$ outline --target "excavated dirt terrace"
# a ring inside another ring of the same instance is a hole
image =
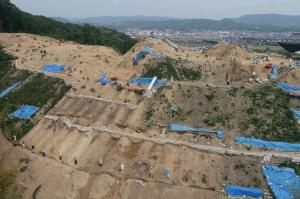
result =
[[[29,159],[27,167],[18,177],[18,183],[25,187],[24,198],[29,198],[36,188],[41,185],[37,195],[38,198],[48,198],[50,192],[52,197],[75,198],[172,198],[179,198],[188,193],[189,198],[199,198],[199,194],[204,198],[225,198],[223,191],[223,184],[238,184],[246,186],[256,186],[252,178],[259,178],[263,183],[263,178],[261,172],[261,164],[257,164],[257,158],[228,156],[200,152],[185,147],[175,146],[167,144],[163,145],[150,142],[131,140],[125,137],[115,138],[104,132],[94,132],[82,133],[74,129],[69,129],[62,123],[43,119],[21,142],[35,144],[35,155],[25,149],[13,147],[2,138],[1,142],[2,167],[14,165],[18,168],[21,157]],[[40,152],[45,152],[47,157],[42,157]],[[101,159],[102,166],[98,165]],[[244,175],[251,176],[245,179]],[[63,160],[58,160],[60,155]],[[73,162],[76,158],[78,163]]]

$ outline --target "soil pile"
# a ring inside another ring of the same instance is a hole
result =
[[[235,57],[246,59],[248,56],[247,52],[237,45],[235,44],[227,45],[229,44],[220,44],[216,45],[207,51],[209,55],[217,57],[218,59],[222,59],[226,58]]]

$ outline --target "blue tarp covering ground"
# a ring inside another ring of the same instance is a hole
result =
[[[282,89],[289,92],[298,92],[300,91],[300,87],[295,86],[291,84],[285,83],[278,83],[277,86]]]
[[[1,98],[8,94],[9,93],[21,83],[22,82],[18,82],[13,85],[9,87],[0,93],[0,98]]]
[[[136,54],[133,60],[133,65],[137,65],[142,58],[145,54],[149,55],[153,57],[159,57],[159,56],[153,49],[148,46],[144,46],[142,50],[136,53]]]
[[[206,128],[195,128],[179,124],[176,124],[174,123],[170,125],[170,128],[172,132],[201,132],[212,133],[216,133],[217,137],[220,138],[224,138],[224,132],[221,130],[214,130]]]
[[[23,105],[22,107],[21,105],[21,108],[11,114],[12,117],[17,118],[24,120],[30,119],[32,116],[33,115],[40,109],[34,106],[27,105]]]
[[[141,54],[143,53],[140,52],[136,53],[136,54],[133,60],[133,65],[138,65],[139,61],[141,60],[143,55]]]
[[[298,60],[293,63],[295,64],[293,65],[300,66],[300,60]]]
[[[235,140],[235,142],[243,144],[253,146],[251,147],[262,148],[271,149],[276,150],[292,152],[300,151],[300,144],[294,144],[282,142],[268,141],[261,140],[253,138],[249,138],[237,136],[234,140]]]
[[[296,199],[300,198],[300,180],[299,176],[297,176],[294,170],[295,169],[279,167],[267,164],[263,166],[263,172],[267,180],[267,182],[273,193],[276,199]]]
[[[150,85],[151,81],[152,83],[153,78],[137,78],[127,81],[132,84],[148,85]],[[166,84],[167,80],[168,79],[157,79],[154,84],[154,88],[157,89],[158,89]]]
[[[104,85],[108,84],[112,84],[114,82],[112,80],[108,80],[106,77],[106,73],[101,73],[98,81],[100,84],[104,86]]]
[[[293,112],[294,116],[297,120],[300,120],[300,111],[293,109],[290,110]]]
[[[153,49],[148,46],[144,46],[142,50],[141,49],[141,53],[142,53],[155,57],[159,56],[157,54]]]
[[[271,79],[276,79],[278,75],[279,64],[275,64],[272,68],[272,70],[270,76]]]
[[[225,189],[227,193],[228,197],[247,197],[258,198],[262,198],[263,196],[263,190],[261,189],[249,187],[233,186],[226,186]]]
[[[42,67],[42,71],[47,72],[60,72],[64,70],[66,66],[66,65],[50,64],[51,65],[46,65]]]

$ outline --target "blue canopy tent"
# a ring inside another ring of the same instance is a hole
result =
[[[0,98],[1,98],[8,94],[9,93],[18,86],[21,82],[18,82],[13,85],[9,87],[0,93]]]
[[[267,164],[263,166],[263,172],[266,178],[267,182],[273,193],[276,199],[296,199],[300,198],[300,179],[295,172],[295,170],[290,168],[280,167],[275,166]]]
[[[226,186],[225,189],[227,193],[228,197],[245,197],[258,198],[262,198],[263,196],[263,190],[261,189],[249,187],[235,186]]]
[[[40,109],[34,106],[26,105],[24,105],[20,107],[21,108],[17,110],[11,114],[11,117],[18,118],[23,120],[27,120],[31,118],[31,117]]]
[[[300,144],[294,144],[282,142],[268,141],[261,140],[259,139],[242,137],[238,136],[234,138],[235,142],[247,145],[258,148],[264,148],[268,149],[284,151],[293,152],[300,151]]]
[[[206,128],[195,128],[179,124],[176,124],[174,123],[170,125],[170,128],[172,132],[180,132],[178,133],[183,132],[181,133],[185,132],[198,133],[202,132],[209,133],[216,133],[217,137],[220,138],[224,138],[224,132],[221,130],[214,130]]]

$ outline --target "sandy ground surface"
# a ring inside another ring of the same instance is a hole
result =
[[[203,198],[224,198],[223,188],[223,184],[237,184],[247,186],[256,186],[252,180],[255,176],[263,181],[261,170],[261,163],[256,160],[258,158],[226,156],[202,152],[184,147],[165,144],[159,144],[143,141],[134,142],[125,137],[112,138],[111,134],[92,131],[87,133],[82,133],[74,129],[68,129],[63,123],[55,122],[45,119],[40,122],[22,141],[35,145],[36,153],[43,151],[47,154],[47,158],[52,159],[59,163],[59,155],[62,156],[62,164],[87,173],[91,176],[95,174],[99,175],[95,179],[89,178],[89,181],[81,193],[85,190],[91,195],[95,195],[96,198],[102,195],[113,192],[113,187],[117,186],[118,181],[120,185],[119,190],[124,198],[141,198],[142,196],[146,198],[173,198],[175,193],[177,199],[189,191],[189,198],[198,198],[200,193]],[[245,168],[237,169],[241,162],[245,163]],[[97,188],[97,184],[103,184],[104,190]],[[97,163],[102,160],[103,165],[100,167]],[[73,163],[75,158],[78,160],[78,164]],[[121,169],[121,165],[124,165],[124,169]],[[250,177],[244,178],[245,174]],[[263,186],[267,189],[263,182]]]
[[[161,180],[157,177],[152,177],[149,181],[141,179],[148,178],[147,172],[144,172],[144,164],[136,164],[131,167],[140,167],[138,173],[134,172],[134,168],[126,168],[132,165],[126,165],[124,171],[120,173],[116,170],[116,162],[122,161],[126,164],[130,163],[125,161],[122,152],[117,152],[119,145],[104,145],[115,141],[108,137],[104,135],[97,138],[93,138],[95,144],[87,143],[86,148],[89,156],[78,156],[79,165],[75,166],[73,162],[68,163],[66,159],[68,154],[64,153],[62,162],[55,160],[57,157],[53,154],[46,157],[42,157],[37,150],[35,155],[25,149],[14,147],[1,136],[0,139],[0,154],[1,160],[0,165],[1,171],[14,168],[18,169],[23,168],[17,177],[17,185],[24,190],[23,198],[32,198],[35,192],[36,198],[88,198],[92,199],[109,198],[181,198],[185,196],[189,198],[198,198],[200,194],[205,198],[225,198],[223,193],[213,190],[205,185],[202,188],[191,186],[188,183],[183,185],[176,180],[166,179],[168,180]],[[98,155],[103,155],[104,164],[102,168],[97,165]],[[100,150],[107,155],[94,153],[96,149]],[[80,137],[73,132],[72,134],[76,136],[78,142]],[[121,154],[117,155],[112,155],[113,151]],[[139,155],[144,157],[142,150]],[[118,143],[125,143],[121,139]],[[71,150],[69,156],[75,151]],[[140,176],[142,172],[146,177]],[[26,164],[21,160],[27,160]],[[49,141],[48,144],[54,144]],[[148,149],[145,145],[143,148]],[[91,154],[95,155],[92,158]],[[56,148],[61,148],[61,144],[60,146]]]
[[[222,190],[224,186],[220,183],[224,177],[221,170],[228,166],[218,163],[230,161],[240,162],[234,158],[228,161],[226,157],[204,154],[198,152],[170,146],[163,146],[156,144],[144,142],[139,144],[132,143],[125,138],[115,139],[106,134],[91,133],[87,135],[61,127],[56,128],[55,132],[51,129],[44,129],[48,124],[44,120],[40,124],[45,127],[37,126],[24,140],[36,145],[36,154],[19,147],[14,147],[2,137],[0,138],[1,156],[0,168],[4,169],[24,167],[24,163],[20,164],[21,159],[27,159],[26,169],[19,173],[16,184],[24,189],[23,198],[31,198],[35,191],[37,198],[156,198],[199,198],[199,194],[203,198],[226,198]],[[229,183],[239,183],[252,184],[235,175],[234,167],[231,167],[232,174],[228,179]],[[104,166],[100,167],[97,163],[101,157]],[[46,158],[40,155],[41,150],[47,153]],[[78,165],[73,164],[75,155],[78,160]],[[171,172],[169,178],[164,174],[167,170]],[[260,172],[259,166],[255,166],[255,171]],[[58,157],[61,153],[63,161],[59,161]],[[120,164],[124,164],[124,170],[120,170]],[[246,161],[256,161],[250,159]]]

